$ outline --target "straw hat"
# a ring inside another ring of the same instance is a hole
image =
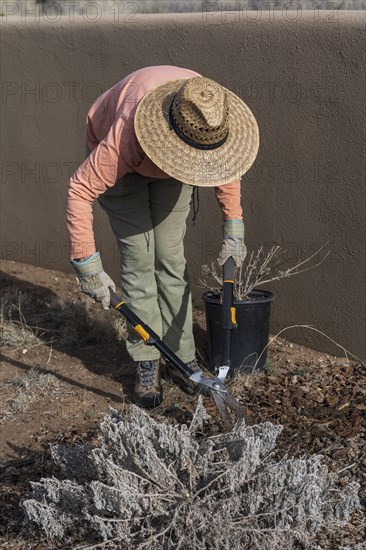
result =
[[[134,121],[135,132],[140,145],[147,155],[161,170],[182,182],[196,186],[216,186],[234,181],[248,171],[256,157],[259,145],[259,130],[254,115],[246,104],[235,94],[211,79],[199,76],[191,78],[168,81],[149,92],[141,99],[136,111]]]

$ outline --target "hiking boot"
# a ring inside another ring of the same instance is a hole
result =
[[[194,395],[200,393],[206,396],[209,392],[205,387],[198,384],[186,377],[171,363],[167,360],[165,374],[165,378],[177,384],[182,390],[191,395]],[[191,360],[185,364],[194,372],[202,371],[201,370],[196,359]]]
[[[163,400],[163,396],[161,383],[160,366],[160,360],[148,360],[137,362],[137,375],[135,387],[135,395],[138,402],[143,406],[147,408],[153,408],[159,406]]]

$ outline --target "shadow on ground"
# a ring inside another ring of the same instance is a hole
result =
[[[0,284],[2,289],[4,316],[26,324],[46,346],[71,358],[80,360],[85,368],[94,374],[108,377],[122,385],[124,395],[128,400],[133,401],[133,386],[134,370],[126,350],[122,335],[123,327],[119,332],[116,328],[118,313],[112,310],[104,312],[99,304],[95,304],[87,297],[81,296],[78,300],[74,298],[70,300],[61,299],[56,293],[49,289],[4,273],[0,273]],[[71,385],[105,396],[116,402],[121,401],[115,394],[109,393],[73,379],[46,367],[39,367],[44,373],[48,373]],[[27,363],[11,357],[3,353],[1,359],[28,372],[30,367]],[[20,296],[19,303],[13,300]]]

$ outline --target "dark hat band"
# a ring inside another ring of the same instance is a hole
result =
[[[173,117],[172,108],[175,97],[174,96],[169,109],[169,118],[170,124],[172,128],[181,140],[182,140],[189,145],[197,149],[206,150],[211,150],[215,149],[219,147],[225,143],[228,137],[229,133],[229,128],[226,135],[221,141],[211,144],[202,144],[195,141],[185,135],[180,129],[177,125]]]

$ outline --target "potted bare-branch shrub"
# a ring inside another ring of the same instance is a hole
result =
[[[320,265],[331,252],[326,251],[320,261],[314,264],[310,263],[324,250],[328,242],[310,256],[292,266],[283,267],[287,262],[285,257],[286,251],[280,246],[272,246],[267,253],[263,246],[247,255],[246,259],[237,271],[234,291],[237,328],[232,332],[231,341],[231,375],[238,371],[245,373],[250,373],[263,368],[267,358],[267,350],[269,335],[271,304],[275,297],[273,292],[258,287],[278,280],[296,275]],[[222,350],[221,342],[222,318],[222,279],[219,266],[213,261],[211,264],[202,266],[203,279],[199,283],[209,290],[202,295],[205,304],[209,358],[210,369],[220,366]]]

